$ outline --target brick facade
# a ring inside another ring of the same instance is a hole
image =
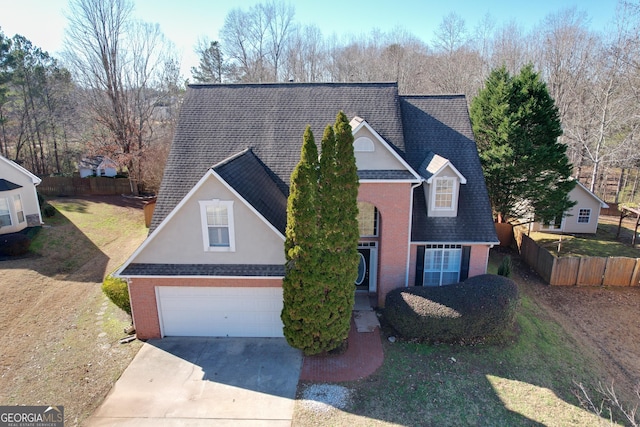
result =
[[[410,218],[411,212],[411,183],[360,183],[358,200],[371,203],[378,209],[380,219],[379,228],[378,279],[378,305],[383,307],[385,296],[390,290],[405,285],[408,250]]]

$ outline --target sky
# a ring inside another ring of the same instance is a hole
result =
[[[352,35],[370,34],[374,28],[388,33],[399,26],[428,44],[443,18],[452,12],[462,17],[468,30],[472,31],[488,13],[498,26],[514,21],[528,31],[534,28],[548,15],[574,6],[587,13],[593,30],[603,30],[614,18],[617,0],[480,0],[350,0],[298,0],[289,2],[295,7],[295,21],[299,24],[316,24],[326,38],[334,34],[342,38]],[[173,42],[182,61],[182,69],[185,78],[190,76],[189,70],[199,62],[194,50],[199,39],[219,40],[219,32],[229,11],[235,7],[246,10],[261,0],[134,0],[134,16],[150,23],[158,23],[165,36]],[[57,57],[63,49],[64,33],[67,23],[68,0],[0,0],[0,29],[8,37],[19,34],[27,38],[35,45]]]

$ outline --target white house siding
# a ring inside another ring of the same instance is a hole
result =
[[[601,205],[599,201],[597,200],[581,186],[577,185],[570,193],[571,200],[577,201],[577,204],[569,210],[564,220],[564,227],[563,231],[567,233],[596,233]],[[591,214],[588,223],[579,223],[578,220],[580,209],[591,209]]]
[[[19,231],[29,226],[34,226],[43,224],[38,201],[35,182],[39,183],[40,179],[36,177],[18,165],[3,157],[0,157],[0,177],[15,184],[19,185],[22,187],[9,191],[0,192],[0,197],[5,197],[9,199],[10,210],[12,208],[12,218],[16,218],[13,209],[13,195],[20,194],[26,222],[18,224],[17,222],[11,226],[4,227],[0,230],[0,234],[5,234]]]

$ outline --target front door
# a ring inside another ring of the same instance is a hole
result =
[[[360,247],[358,250],[360,259],[358,269],[358,275],[355,282],[356,290],[361,291],[369,291],[370,287],[370,279],[371,257],[371,248]]]

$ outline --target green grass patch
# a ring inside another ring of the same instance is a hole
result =
[[[599,223],[596,235],[586,234],[572,235],[552,233],[532,232],[530,237],[543,247],[556,256],[598,256],[602,257],[617,256],[636,258],[640,257],[640,249],[631,247],[626,241],[631,239],[624,238],[630,231],[623,227],[624,232],[623,236],[620,240],[616,239],[618,224]]]
[[[452,345],[434,345],[406,342],[385,343],[385,363],[374,375],[361,381],[342,384],[353,390],[352,402],[344,411],[332,411],[325,419],[329,424],[358,426],[362,425],[495,426],[529,426],[533,425],[566,426],[598,425],[599,421],[596,416],[582,408],[574,394],[576,387],[574,382],[596,385],[600,375],[597,363],[583,355],[577,343],[564,332],[559,325],[541,315],[541,310],[528,296],[523,296],[516,321],[519,333],[512,343],[505,345],[456,346]],[[293,421],[295,425],[314,425],[318,418],[307,414],[299,407]]]

